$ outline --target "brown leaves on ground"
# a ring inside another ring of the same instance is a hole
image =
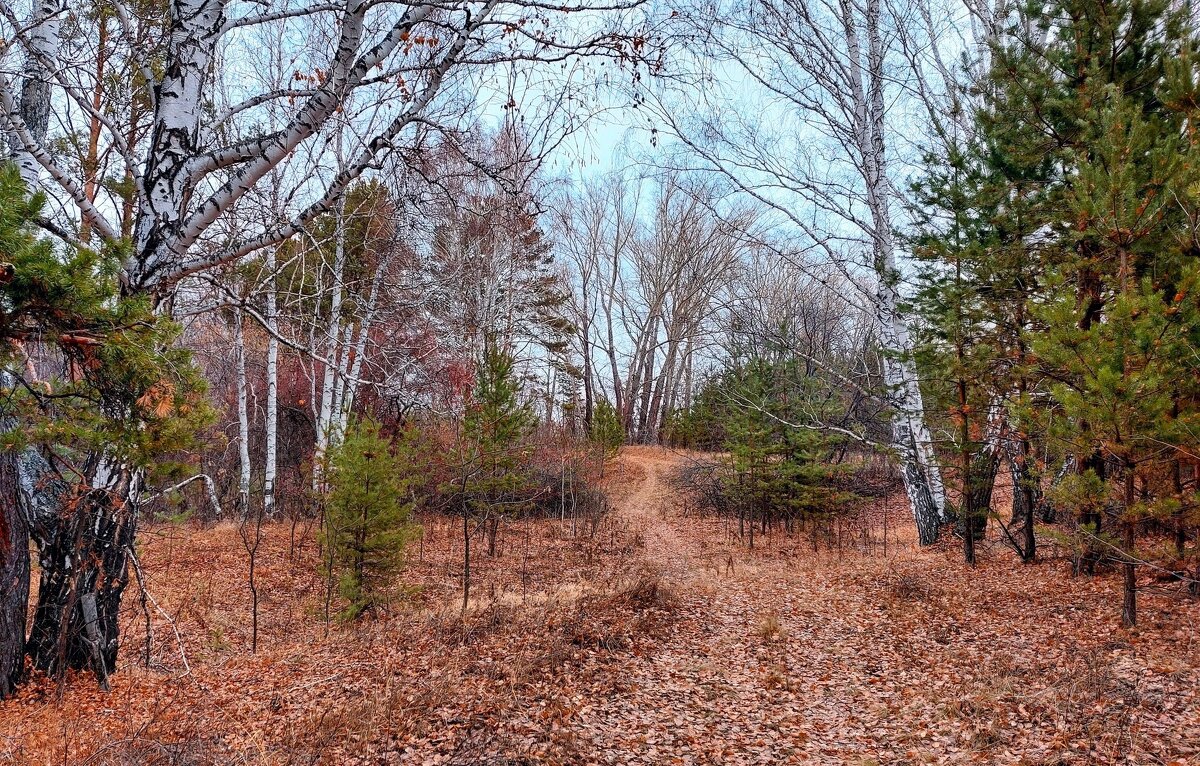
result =
[[[916,551],[901,500],[887,497],[834,529],[758,536],[753,554],[737,542],[724,521],[682,517],[664,478],[683,457],[660,449],[628,449],[605,478],[617,512],[591,535],[556,521],[507,525],[498,559],[478,558],[470,609],[460,614],[461,528],[453,519],[427,519],[426,536],[404,576],[410,597],[359,623],[327,630],[311,532],[300,528],[294,556],[287,524],[269,526],[260,565],[263,625],[258,656],[249,655],[245,553],[233,528],[151,530],[141,544],[152,593],[179,627],[192,671],[185,675],[171,627],[152,609],[151,668],[145,669],[144,618],[136,593],[129,593],[123,666],[106,696],[87,678],[74,678],[61,690],[41,681],[0,707],[0,763],[193,764],[409,763],[418,764],[919,764],[1194,764],[1200,759],[1200,646],[1194,636],[1200,605],[1162,591],[1147,592],[1136,632],[1118,627],[1119,583],[1109,578],[1069,578],[1063,561],[1021,567],[999,544],[985,544],[978,569],[968,570],[951,550]]]

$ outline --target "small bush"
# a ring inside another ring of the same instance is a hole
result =
[[[597,403],[593,412],[589,433],[590,439],[605,450],[606,455],[610,457],[615,456],[625,439],[625,434],[618,414],[615,408],[605,399],[600,399]]]
[[[766,642],[777,642],[786,640],[787,636],[787,632],[780,622],[778,615],[773,613],[766,616],[759,625],[757,631],[757,635]]]

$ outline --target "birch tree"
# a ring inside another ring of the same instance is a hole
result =
[[[125,97],[142,88],[149,98],[149,126],[145,132],[127,132],[95,98],[95,66],[77,66],[62,45],[59,24],[76,7],[49,0],[36,0],[29,6],[0,5],[0,127],[27,181],[45,190],[60,211],[43,222],[54,233],[71,240],[84,225],[97,243],[117,245],[126,233],[129,240],[119,279],[124,296],[149,294],[163,306],[180,280],[293,238],[335,207],[345,191],[426,124],[453,133],[480,102],[501,91],[514,62],[563,62],[582,56],[603,56],[631,63],[643,57],[648,33],[635,11],[641,0],[554,5],[532,0],[468,0],[446,4],[353,0],[262,4],[227,0],[170,0],[161,40],[137,34],[156,9],[115,0],[116,45],[139,70]],[[90,646],[101,645],[102,677],[116,666],[117,614],[125,571],[137,519],[142,478],[132,466],[101,450],[84,462],[83,487],[113,501],[83,504],[75,514],[62,514],[48,537],[59,540],[80,527],[100,531],[83,552],[51,544],[43,554],[43,601],[63,607],[38,610],[34,633],[45,652],[77,641],[79,647],[43,664],[55,672],[92,665]],[[129,173],[127,185],[113,185],[93,200],[54,150],[49,124],[71,126],[89,117],[100,125],[98,142],[120,156]],[[288,25],[294,76],[285,86],[256,89],[243,64],[253,64],[258,28],[277,23]],[[281,220],[241,219],[244,225],[230,226],[240,206],[260,191],[265,179],[286,179],[288,206]],[[336,175],[322,172],[331,128],[352,115],[363,129]],[[213,96],[228,90],[214,85],[223,77],[240,82],[238,101],[226,104]],[[262,129],[265,106],[287,104],[284,124]]]

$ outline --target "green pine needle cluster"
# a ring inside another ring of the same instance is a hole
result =
[[[1195,464],[1200,403],[1200,303],[1197,292],[1200,269],[1200,61],[1186,6],[1164,0],[1059,0],[1022,6],[992,52],[993,70],[978,87],[982,105],[972,131],[946,138],[950,149],[928,157],[926,174],[916,188],[914,254],[926,264],[915,306],[924,319],[922,362],[935,405],[956,428],[955,448],[967,463],[982,447],[985,428],[996,412],[1005,412],[1011,437],[1020,441],[1032,481],[1049,489],[1048,500],[1074,517],[1084,546],[1119,560],[1139,557],[1135,533],[1159,530],[1196,528],[1200,498],[1180,480],[1180,467]],[[1075,468],[1050,489],[1051,463]]]
[[[522,399],[520,382],[516,373],[516,361],[512,354],[489,342],[477,370],[475,386],[463,420],[462,459],[466,469],[466,501],[471,513],[494,516],[515,514],[524,507],[532,481],[529,466],[531,447],[529,439],[537,424],[534,412]]]

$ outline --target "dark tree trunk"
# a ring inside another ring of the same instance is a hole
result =
[[[999,462],[999,452],[989,446],[972,457],[970,464],[970,472],[964,497],[964,508],[970,509],[970,526],[974,541],[982,540],[985,536]],[[966,524],[960,522],[959,532],[965,535]]]
[[[1057,510],[1052,502],[1050,502],[1045,493],[1041,492],[1039,496],[1039,501],[1036,514],[1043,524],[1052,524],[1056,522],[1058,517]],[[1074,455],[1070,454],[1064,460],[1062,465],[1051,482],[1052,487],[1058,487],[1066,476],[1075,473],[1076,459]]]
[[[470,515],[468,508],[464,507],[463,513],[464,517],[463,522],[464,563],[463,572],[463,591],[462,610],[465,615],[469,602],[470,578],[470,537],[471,537],[469,525]]]
[[[1123,566],[1123,595],[1122,622],[1125,627],[1136,627],[1137,618],[1136,595],[1137,591],[1136,580],[1136,565],[1131,561],[1126,561]],[[1125,544],[1131,551],[1134,543],[1133,522],[1125,521]]]
[[[1013,540],[1024,563],[1035,561],[1036,555],[1035,519],[1038,508],[1042,506],[1042,492],[1040,486],[1040,478],[1033,469],[1034,462],[1032,446],[1027,438],[1015,434],[1007,442],[1007,453],[1012,489],[1012,509],[1010,523],[1021,534],[1019,543]]]
[[[1122,622],[1127,627],[1136,626],[1137,616],[1136,597],[1137,593],[1136,578],[1135,549],[1136,541],[1135,522],[1130,516],[1130,510],[1135,503],[1134,470],[1132,465],[1126,465],[1124,478],[1123,541],[1125,549],[1125,561],[1123,565],[1123,597]]]
[[[594,387],[591,357],[591,346],[587,330],[585,325],[583,332],[583,346],[584,352],[582,361],[583,365],[582,371],[584,400],[583,424],[585,435],[591,435],[594,412]]]
[[[28,524],[21,504],[16,452],[7,451],[0,454],[0,699],[10,696],[23,676],[25,652],[25,634],[30,572]]]
[[[923,546],[936,543],[940,535],[941,523],[941,516],[930,491],[928,478],[913,458],[902,460],[900,466],[905,482],[905,486],[918,531],[919,544]],[[910,437],[907,442],[914,456],[915,447]]]
[[[1178,455],[1172,462],[1172,487],[1175,499],[1179,502],[1179,508],[1174,515],[1173,533],[1175,550],[1177,555],[1182,557],[1186,544],[1187,530],[1186,526],[1187,504],[1185,499],[1182,475],[1182,466]],[[1179,411],[1178,397],[1176,398],[1173,405],[1173,416],[1177,418]]]
[[[640,403],[638,409],[636,436],[638,443],[645,444],[650,444],[647,431],[651,395],[652,395],[657,346],[657,319],[652,324],[653,331],[647,348],[644,366],[642,372]]]
[[[93,457],[86,475],[92,479],[90,486],[64,503],[59,513],[33,530],[39,549],[40,581],[38,599],[28,649],[36,667],[57,678],[70,669],[91,669],[104,687],[108,677],[115,669],[119,642],[118,620],[121,597],[128,581],[128,555],[134,543],[138,514],[135,500],[138,476],[126,467],[113,465],[105,456]]]
[[[1032,488],[1025,486],[1030,479],[1027,475],[1023,466],[1011,465],[1010,469],[1013,491],[1011,516],[1010,523],[1015,526],[1024,524],[1026,519],[1033,516],[1033,509],[1038,506]]]
[[[669,339],[664,364],[654,384],[653,391],[649,404],[649,411],[647,419],[647,432],[646,437],[643,441],[647,443],[658,444],[661,440],[663,424],[663,404],[669,387],[673,385],[673,374],[678,346],[678,339]]]
[[[1101,482],[1105,482],[1108,476],[1107,465],[1103,455],[1097,450],[1077,461],[1079,473],[1084,473],[1089,470],[1093,471]],[[1099,551],[1093,546],[1089,545],[1083,554],[1079,569],[1088,574],[1094,574],[1100,559]],[[1094,534],[1098,534],[1102,531],[1103,511],[1099,510],[1089,510],[1080,514],[1080,525],[1091,526]]]

